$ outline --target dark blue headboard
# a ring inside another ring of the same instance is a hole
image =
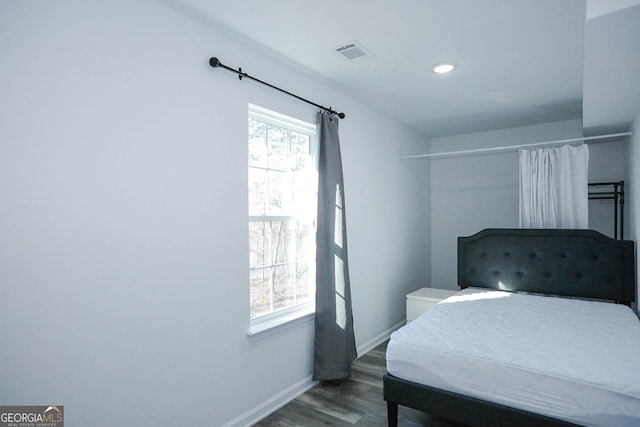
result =
[[[461,288],[476,287],[607,300],[628,304],[636,300],[635,246],[633,241],[616,240],[592,230],[540,229],[485,229],[471,236],[458,238],[458,283]]]

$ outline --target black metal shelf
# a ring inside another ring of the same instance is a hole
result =
[[[614,239],[624,239],[624,211],[625,181],[619,181],[617,182],[605,182],[589,183],[588,200],[612,200],[614,207]]]

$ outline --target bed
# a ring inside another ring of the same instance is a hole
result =
[[[387,374],[383,376],[384,398],[388,404],[388,426],[397,426],[398,405],[407,406],[447,420],[470,426],[640,426],[640,321],[630,306],[636,299],[635,248],[633,241],[615,240],[590,230],[486,229],[472,236],[458,238],[458,280],[461,291],[392,334],[387,350]]]

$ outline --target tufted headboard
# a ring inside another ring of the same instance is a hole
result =
[[[636,300],[636,283],[634,247],[634,241],[616,240],[592,230],[538,229],[485,229],[471,236],[458,238],[458,282],[461,288],[476,287],[607,300],[628,304]]]

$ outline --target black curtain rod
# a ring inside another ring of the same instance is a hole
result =
[[[345,114],[341,112],[340,113],[334,110],[330,107],[328,108],[310,101],[299,96],[284,90],[247,74],[242,71],[242,67],[236,70],[221,63],[219,59],[215,57],[211,57],[209,61],[210,66],[214,68],[223,68],[232,72],[237,73],[240,80],[245,77],[270,87],[312,105],[324,110],[331,114],[335,114],[341,119],[345,119]]]

